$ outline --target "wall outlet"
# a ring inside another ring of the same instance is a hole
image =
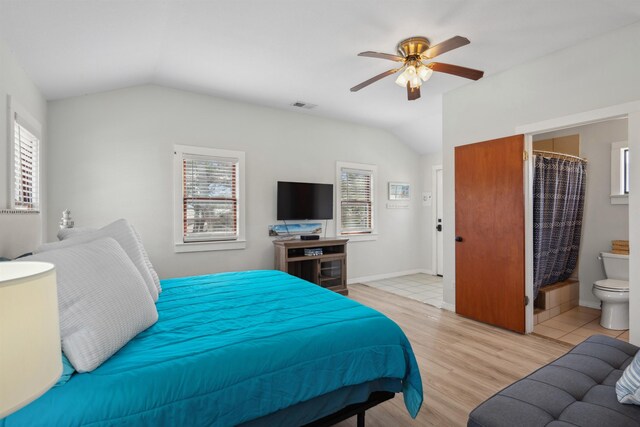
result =
[[[431,206],[432,204],[432,193],[430,192],[423,192],[422,195],[422,205],[425,206]]]

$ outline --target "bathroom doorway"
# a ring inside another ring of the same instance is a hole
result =
[[[532,168],[531,172],[533,200],[529,207],[533,220],[532,228],[533,246],[531,250],[534,290],[533,333],[575,344],[590,335],[598,333],[628,339],[628,327],[619,321],[612,323],[601,316],[602,289],[619,297],[626,295],[627,306],[622,305],[628,317],[628,237],[629,233],[628,186],[628,121],[624,117],[553,131],[531,135]],[[608,281],[601,253],[626,252],[627,260],[626,281],[626,285]],[[621,288],[609,289],[611,282]]]

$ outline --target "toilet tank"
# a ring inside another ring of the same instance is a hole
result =
[[[629,281],[629,255],[624,255],[602,252],[600,255],[603,261],[606,276],[610,279],[624,280]]]

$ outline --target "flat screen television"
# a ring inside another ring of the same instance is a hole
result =
[[[333,184],[289,182],[278,181],[277,186],[277,220],[323,220],[333,219]]]

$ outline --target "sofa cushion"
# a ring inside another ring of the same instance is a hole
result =
[[[615,387],[624,370],[631,362],[638,351],[638,347],[610,337],[602,336],[592,336],[563,356],[496,394],[472,411],[469,417],[468,426],[475,427],[502,427],[513,426],[540,427],[597,426],[612,425],[624,427],[640,426],[640,406],[620,404],[617,400]]]

